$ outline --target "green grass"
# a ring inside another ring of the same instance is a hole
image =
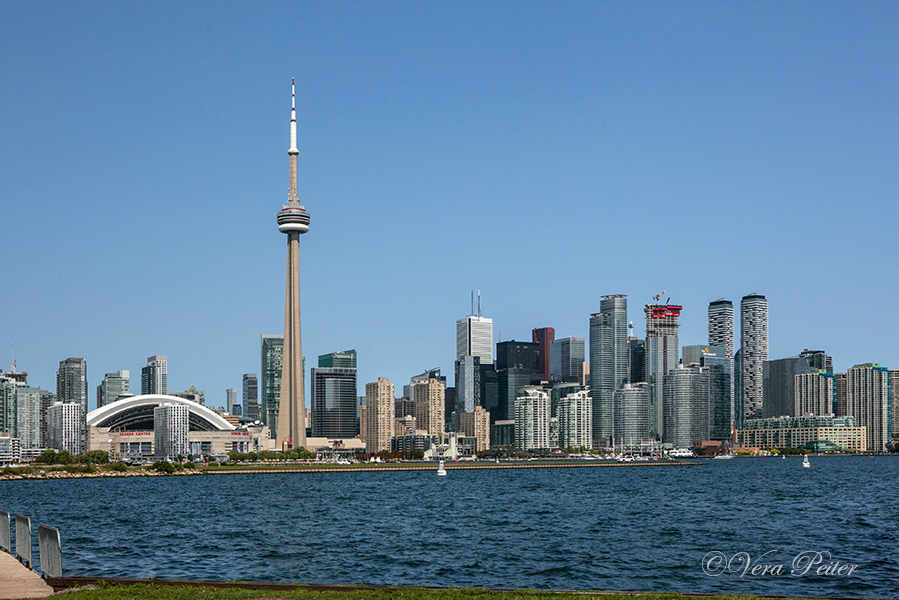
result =
[[[454,600],[458,599],[473,600],[583,600],[585,594],[569,592],[563,593],[529,590],[517,590],[506,592],[497,592],[480,589],[466,588],[432,590],[417,588],[394,588],[387,590],[374,590],[320,591],[301,589],[289,591],[226,589],[187,586],[146,584],[119,586],[101,584],[97,589],[71,591],[65,595],[66,600],[216,600],[246,599],[267,600],[279,598],[305,600]],[[681,600],[687,598],[679,594],[649,593],[645,594],[627,594],[605,593],[600,596],[605,600]],[[757,598],[753,596],[708,596],[702,600],[748,600]]]

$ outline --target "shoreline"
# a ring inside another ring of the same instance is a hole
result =
[[[185,469],[170,473],[164,473],[147,470],[139,470],[123,472],[99,470],[93,473],[71,473],[61,470],[40,471],[29,473],[0,475],[0,481],[78,479],[95,479],[125,477],[152,477],[252,474],[289,473],[383,472],[414,471],[436,471],[436,465],[417,463],[406,464],[400,463],[387,464],[339,465],[304,465],[290,466],[282,465]],[[450,471],[496,469],[574,468],[647,467],[682,466],[702,466],[702,462],[682,461],[652,461],[623,463],[610,461],[558,462],[534,462],[487,463],[455,463],[445,464],[445,470]]]

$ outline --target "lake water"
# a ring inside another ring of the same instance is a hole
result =
[[[430,472],[275,474],[0,482],[0,509],[31,515],[34,528],[41,522],[61,529],[65,574],[71,575],[483,587],[775,594],[899,598],[899,560],[897,556],[899,459],[891,457],[812,457],[812,469],[802,469],[800,458],[708,460],[702,466],[452,471],[443,479]],[[851,574],[817,574],[818,567],[833,563],[857,565]],[[753,565],[782,565],[782,574],[742,571],[746,556]],[[730,571],[707,557],[730,560]],[[813,558],[810,569],[801,556]]]

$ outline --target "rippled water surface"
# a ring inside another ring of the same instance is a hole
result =
[[[899,598],[899,559],[897,555],[899,458],[817,457],[811,469],[801,469],[799,458],[714,460],[695,467],[650,467],[450,471],[446,479],[424,472],[237,475],[80,480],[0,482],[0,509],[30,515],[34,524],[47,523],[61,529],[66,575],[259,580],[341,583],[815,595]],[[784,575],[742,573],[740,557],[730,563],[734,571],[711,576],[703,571],[703,558],[716,551],[728,559],[744,551],[755,564],[784,565]],[[816,566],[801,576],[790,576],[792,560],[802,552],[829,552],[822,565],[833,561],[858,565],[852,576],[815,575]]]

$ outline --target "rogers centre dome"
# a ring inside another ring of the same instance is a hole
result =
[[[174,396],[151,394],[132,396],[118,400],[88,413],[86,419],[88,427],[98,427],[131,431],[152,431],[154,427],[153,411],[156,407],[163,403],[187,406],[189,413],[189,431],[228,431],[236,429],[222,417],[205,407],[193,401]]]

